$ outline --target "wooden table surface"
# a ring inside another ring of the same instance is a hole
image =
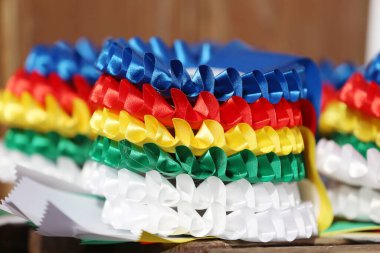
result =
[[[23,225],[8,225],[0,227],[0,253],[16,253],[20,252],[39,253],[61,253],[65,252],[76,253],[101,253],[133,253],[137,252],[150,253],[162,252],[169,253],[183,253],[187,252],[194,253],[225,253],[229,252],[240,253],[257,253],[261,252],[265,253],[270,252],[276,253],[287,252],[291,253],[306,252],[331,252],[335,253],[358,252],[380,252],[380,244],[361,244],[341,239],[325,238],[315,238],[304,240],[299,240],[289,243],[280,243],[276,242],[270,243],[252,243],[240,241],[228,241],[216,239],[210,240],[199,240],[183,244],[151,244],[129,243],[102,245],[82,245],[79,240],[71,238],[44,237],[37,234],[34,230],[27,226]]]

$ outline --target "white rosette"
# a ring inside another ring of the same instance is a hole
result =
[[[251,209],[246,207],[236,211],[230,212],[226,212],[225,208],[219,203],[214,203],[201,213],[193,208],[191,204],[186,202],[179,203],[176,209],[154,203],[150,204],[137,203],[125,200],[117,201],[111,201],[107,200],[103,210],[103,214],[102,218],[104,223],[109,224],[116,229],[128,230],[137,235],[143,230],[148,232],[165,236],[188,234],[196,237],[213,236],[230,240],[243,240],[257,242],[282,241],[292,241],[298,238],[309,238],[317,233],[317,226],[313,211],[312,205],[308,202],[281,210],[273,208],[263,212],[258,213]]]
[[[102,221],[116,229],[128,230],[137,235],[144,231],[165,236],[182,235],[186,234],[196,237],[213,236],[230,240],[239,239],[256,242],[283,241],[291,241],[297,238],[308,238],[317,233],[317,226],[312,204],[308,202],[301,203],[300,195],[297,183],[280,183],[274,184],[269,182],[253,184],[244,179],[225,184],[218,178],[213,176],[201,181],[194,181],[188,174],[180,174],[175,178],[168,180],[156,171],[150,171],[143,175],[132,172],[126,169],[117,170],[94,161],[88,161],[84,167],[82,173],[82,181],[85,188],[97,194],[103,195],[106,199],[102,215]]]
[[[365,187],[352,187],[347,185],[336,183],[329,183],[328,193],[332,203],[335,216],[342,217],[351,220],[353,220],[380,223],[380,192],[376,190]]]
[[[86,189],[91,191],[96,194],[104,195],[107,200],[112,201],[126,200],[132,202],[145,204],[156,203],[163,206],[172,207],[178,207],[180,203],[185,202],[191,204],[191,207],[196,210],[202,210],[210,208],[212,204],[218,204],[224,207],[227,212],[248,208],[256,212],[261,212],[272,208],[277,209],[284,209],[295,206],[301,202],[300,195],[297,183],[282,183],[274,184],[270,182],[253,184],[250,184],[247,180],[243,179],[225,184],[218,178],[213,176],[202,181],[197,185],[190,175],[184,174],[179,175],[171,182],[156,171],[150,171],[143,175],[132,172],[126,169],[116,170],[93,161],[88,161],[84,167],[82,174],[82,184]]]
[[[0,147],[0,181],[8,183],[14,183],[16,179],[16,166],[18,165],[22,166],[27,169],[31,170],[35,170],[46,175],[51,176],[70,183],[78,184],[78,178],[80,178],[81,172],[81,168],[71,159],[67,157],[62,156],[58,158],[56,162],[49,160],[41,155],[35,154],[29,156],[19,151],[15,150],[8,150],[1,142]]]
[[[317,167],[320,173],[332,179],[348,184],[356,186],[364,186],[377,189],[380,189],[380,152],[374,148],[367,150],[367,158],[365,158],[350,144],[346,144],[340,147],[335,141],[331,140],[321,139],[318,143],[316,149],[316,155]]]

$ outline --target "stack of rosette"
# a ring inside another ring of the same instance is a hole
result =
[[[335,215],[350,220],[380,223],[379,209],[380,205],[380,151],[380,77],[380,55],[366,67],[364,74],[354,73],[347,81],[342,88],[333,93],[325,103],[320,119],[320,132],[323,137],[317,144],[317,166],[319,171],[330,179],[328,187],[334,210]]]
[[[7,182],[12,182],[16,179],[15,166],[19,165],[75,184],[80,178],[80,168],[88,158],[88,154],[91,143],[90,139],[91,133],[89,125],[91,114],[87,101],[92,85],[100,75],[94,65],[97,55],[97,51],[87,39],[80,39],[74,46],[61,41],[49,46],[40,45],[33,48],[27,58],[24,68],[19,70],[10,78],[1,94],[0,105],[0,122],[10,128],[6,132],[1,146],[1,155],[0,180]]]
[[[90,96],[90,104],[94,111],[90,123],[92,129],[98,136],[89,153],[94,162],[87,162],[83,170],[84,187],[105,197],[102,220],[114,228],[125,230],[138,234],[145,231],[162,236],[190,235],[195,237],[214,236],[221,238],[265,242],[274,240],[291,241],[297,238],[308,238],[329,226],[331,221],[330,208],[323,186],[314,167],[314,136],[316,117],[314,108],[318,108],[320,83],[317,69],[309,59],[258,51],[236,42],[225,45],[205,43],[191,45],[179,40],[170,47],[156,37],[144,42],[136,37],[127,41],[122,39],[106,41],[96,65],[104,73],[96,82]],[[304,186],[300,193],[299,184]],[[306,200],[318,200],[313,203]]]

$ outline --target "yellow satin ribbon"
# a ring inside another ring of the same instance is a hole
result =
[[[306,127],[300,127],[305,145],[304,158],[306,170],[307,179],[303,180],[299,182],[300,190],[302,201],[308,200],[312,202],[315,210],[318,225],[319,233],[330,227],[333,221],[334,214],[333,213],[333,209],[324,184],[320,177],[316,167],[315,146],[316,146],[314,134]]]
[[[73,137],[79,134],[90,136],[93,135],[89,126],[90,114],[91,116],[87,103],[81,99],[74,99],[73,104],[73,111],[71,116],[66,113],[61,107],[55,98],[48,94],[45,99],[45,108],[28,93],[24,92],[19,98],[6,89],[0,94],[0,122],[6,125],[19,128],[28,129],[32,129],[39,132],[48,132],[53,131],[67,137]]]
[[[134,117],[125,111],[122,111],[118,114],[103,107],[103,110],[99,110],[95,111],[90,121],[91,129],[97,134],[118,141],[125,139],[133,143],[141,146],[145,143],[154,142],[164,150],[171,153],[175,153],[175,147],[182,145],[189,147],[196,156],[200,156],[213,146],[221,147],[229,156],[244,149],[248,149],[258,155],[274,152],[281,156],[291,153],[298,154],[302,152],[304,147],[302,136],[299,128],[284,128],[276,130],[270,127],[265,127],[255,131],[250,125],[243,123],[239,124],[225,132],[222,126],[219,122],[212,120],[205,120],[195,136],[190,125],[184,119],[173,118],[174,132],[174,138],[171,132],[154,117],[148,114],[144,118],[144,122]]]
[[[330,134],[334,132],[339,132],[351,134],[355,135],[359,139],[364,142],[375,142],[380,148],[380,120],[373,117],[367,116],[363,114],[358,111],[350,109],[345,103],[334,101],[327,105],[326,109],[322,113],[320,119],[320,132],[326,135]]]

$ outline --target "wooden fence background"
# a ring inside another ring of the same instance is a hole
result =
[[[57,0],[0,0],[0,61],[0,80],[2,84],[15,69],[20,66],[32,45],[36,43],[51,43],[62,38],[71,41],[85,35],[99,44],[107,36],[121,36],[126,38],[138,35],[145,39],[156,34],[169,43],[178,37],[190,41],[210,39],[222,42],[238,38],[258,47],[309,56],[317,60],[327,57],[337,62],[351,60],[357,63],[363,63],[367,17],[368,0],[225,0]]]

